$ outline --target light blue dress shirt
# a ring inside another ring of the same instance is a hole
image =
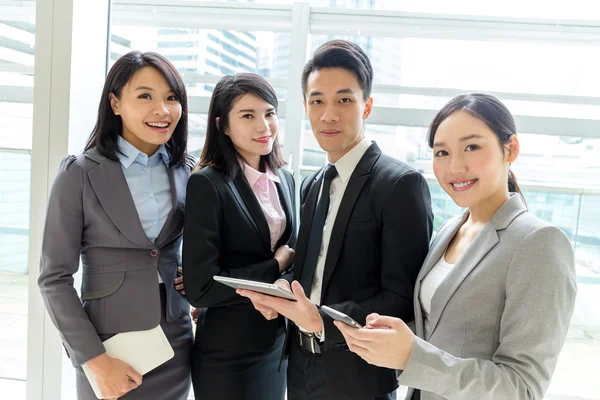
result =
[[[150,240],[154,242],[162,229],[172,208],[170,182],[167,169],[170,161],[170,157],[165,147],[161,145],[155,153],[149,157],[120,136],[117,141],[122,154],[117,153],[126,180],[136,207],[140,221],[144,231]],[[159,283],[163,281],[159,275]]]

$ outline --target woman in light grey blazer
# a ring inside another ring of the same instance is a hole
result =
[[[465,213],[450,220],[441,227],[433,241],[415,285],[416,336],[402,320],[373,314],[367,318],[367,329],[354,329],[335,322],[345,337],[349,348],[371,364],[399,370],[399,383],[411,387],[407,399],[437,400],[442,399],[542,399],[549,385],[561,349],[564,343],[576,296],[574,257],[570,241],[560,229],[545,222],[528,212],[514,176],[509,167],[519,154],[519,143],[513,118],[505,106],[495,97],[482,94],[472,94],[455,97],[437,115],[431,124],[428,141],[434,152],[433,168],[440,185],[459,206],[467,208]]]
[[[97,122],[83,154],[64,158],[55,180],[49,200],[43,242],[39,286],[49,314],[59,332],[68,355],[77,371],[77,395],[79,400],[90,400],[96,397],[83,371],[83,366],[94,373],[103,398],[186,400],[190,389],[191,350],[193,342],[188,301],[176,290],[181,288],[181,278],[176,277],[181,261],[180,251],[182,236],[186,186],[193,163],[186,154],[187,134],[187,101],[184,83],[172,63],[156,53],[131,52],[118,59],[107,76],[100,104]],[[102,341],[118,333],[153,329],[160,324],[175,353],[174,357],[143,377],[129,365],[106,354]],[[73,275],[78,271],[80,259],[83,270],[81,296],[75,291]]]

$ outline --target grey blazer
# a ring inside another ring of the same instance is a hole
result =
[[[432,298],[430,320],[424,318],[419,300],[420,285],[423,279],[443,254],[459,228],[468,216],[468,211],[445,224],[434,239],[416,283],[414,300],[417,336],[406,368],[399,376],[399,383],[414,388],[421,389],[421,400],[458,399],[492,399],[496,400],[537,399],[542,400],[551,380],[558,356],[565,340],[576,297],[574,254],[569,240],[562,231],[529,213],[518,195],[513,195],[496,213],[470,245],[448,276],[439,287]],[[408,400],[413,394],[412,388],[407,395]]]
[[[110,160],[92,149],[79,156],[69,156],[63,160],[53,185],[48,203],[40,264],[41,272],[38,282],[47,310],[60,335],[73,365],[78,366],[105,351],[99,335],[150,329],[157,326],[161,320],[161,307],[157,268],[167,288],[166,319],[170,322],[189,312],[189,305],[184,297],[176,291],[173,284],[180,261],[180,247],[182,239],[186,184],[190,174],[190,165],[168,168],[171,187],[173,207],[155,243],[149,240],[142,227],[130,192],[119,162]],[[73,275],[78,271],[81,256],[82,273],[81,300],[74,287]]]

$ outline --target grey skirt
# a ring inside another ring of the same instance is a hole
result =
[[[191,382],[191,354],[193,343],[192,325],[190,315],[186,315],[170,323],[166,322],[165,313],[166,296],[164,285],[160,284],[161,308],[161,320],[160,324],[175,353],[174,357],[164,364],[144,375],[142,385],[118,399],[123,400],[146,400],[150,399],[163,400],[187,400],[190,392]],[[77,366],[76,376],[77,392],[77,400],[93,400],[97,399],[82,368]]]

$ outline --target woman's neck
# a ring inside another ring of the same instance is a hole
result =
[[[140,139],[136,136],[126,131],[124,131],[122,136],[124,140],[125,140],[135,147],[135,148],[144,153],[149,157],[151,157],[157,151],[160,146],[155,144],[148,143]]]
[[[468,221],[474,225],[485,224],[490,220],[497,211],[510,197],[508,189],[503,189],[484,199],[477,204],[469,208],[469,216]]]
[[[257,171],[262,172],[260,168],[261,166],[261,157],[260,155],[248,154],[244,154],[240,152],[239,154],[241,157],[242,161]]]

